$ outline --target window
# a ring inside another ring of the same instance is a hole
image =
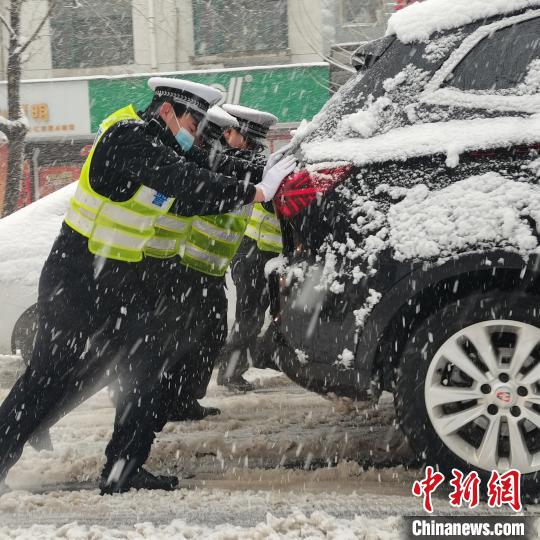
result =
[[[62,0],[55,4],[50,18],[51,30],[52,60],[53,68],[60,69],[95,67],[130,64],[134,62],[133,41],[133,28],[131,0]]]
[[[528,81],[534,79],[534,73],[538,71],[537,65],[540,58],[540,18],[534,18],[498,30],[482,39],[465,57],[446,78],[442,86],[450,87],[471,92],[487,92],[508,90],[526,86]]]
[[[252,0],[192,0],[194,21],[195,51],[197,55],[207,55],[243,52],[253,52],[286,49],[288,45],[288,33],[287,0],[264,0],[264,2],[256,2]]]
[[[342,25],[346,26],[369,25],[377,22],[377,4],[376,0],[341,0]]]

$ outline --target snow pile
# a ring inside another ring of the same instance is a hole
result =
[[[540,0],[451,0],[425,0],[427,1],[414,3],[406,8],[397,12],[390,17],[387,30],[387,35],[396,35],[399,40],[405,43],[427,40],[433,33],[458,27],[479,20],[497,15],[511,13],[523,9],[540,6]]]
[[[35,287],[45,261],[57,236],[71,197],[75,190],[77,183],[73,183],[50,195],[0,220],[0,282],[6,282],[11,283],[18,282]]]
[[[285,375],[272,370],[256,370],[251,368],[245,377],[256,385],[257,391],[244,395],[232,395],[212,379],[203,404],[221,408],[222,414],[197,422],[171,422],[159,433],[147,463],[148,469],[158,474],[177,474],[184,478],[196,477],[188,483],[202,488],[201,480],[210,477],[223,482],[237,481],[240,477],[254,489],[260,489],[265,485],[280,485],[285,478],[292,482],[289,471],[280,467],[309,467],[311,463],[322,464],[326,480],[336,481],[337,467],[326,468],[341,462],[368,463],[386,462],[394,457],[387,453],[385,439],[394,432],[392,401],[380,404],[378,408],[344,414],[336,410],[336,403],[293,384]],[[11,489],[36,491],[77,488],[83,483],[86,488],[95,488],[104,462],[104,450],[111,435],[114,419],[114,409],[105,389],[97,394],[55,425],[50,432],[55,450],[38,452],[26,445],[22,458],[7,476],[7,483]],[[17,491],[0,497],[0,524],[11,510],[29,513],[31,501],[36,501],[34,511],[42,509],[43,501]],[[298,477],[298,484],[304,483],[306,478]],[[0,392],[0,402],[7,393]],[[81,508],[74,508],[75,517]],[[324,479],[317,475],[317,483]]]
[[[506,147],[510,145],[530,144],[537,142],[540,131],[540,114],[535,114],[528,117],[503,117],[426,123],[396,128],[388,132],[365,139],[355,137],[341,140],[337,138],[311,142],[301,145],[307,161],[320,164],[318,168],[328,168],[329,164],[336,161],[347,161],[358,166],[389,161],[404,161],[411,158],[437,154],[446,154],[452,163],[461,153],[473,150]]]
[[[354,540],[360,538],[365,538],[386,540],[399,539],[402,527],[401,520],[396,517],[379,519],[356,516],[352,519],[339,519],[323,512],[314,512],[310,515],[297,511],[286,517],[276,517],[268,513],[265,521],[251,527],[242,527],[229,524],[223,524],[213,527],[188,524],[184,519],[176,519],[167,525],[155,525],[150,522],[138,523],[131,527],[108,528],[96,525],[79,525],[76,521],[60,527],[52,525],[36,525],[26,528],[9,529],[5,527],[0,527],[0,536],[5,539],[36,540],[55,537],[62,538],[104,540],[111,538],[137,540],[142,539],[162,540],[174,538],[180,540],[242,540],[283,538],[284,539],[297,539],[301,538],[337,540]]]
[[[532,230],[527,218],[535,223],[540,223],[540,186],[508,180],[495,172],[462,180],[438,191],[431,191],[423,184],[409,190],[404,200],[391,207],[388,218],[390,229],[389,243],[394,250],[394,256],[397,260],[446,258],[468,250],[482,250],[496,247],[515,250],[525,257],[538,251],[537,231]]]
[[[411,459],[411,453],[402,453],[403,437],[393,424],[394,415],[391,397],[386,394],[377,408],[326,398],[300,388],[272,370],[251,370],[247,374],[248,381],[257,378],[257,392],[241,395],[232,395],[212,381],[204,404],[221,407],[223,414],[200,421],[168,423],[158,435],[147,464],[148,469],[158,474],[179,474],[181,487],[172,492],[142,490],[101,498],[96,486],[114,419],[114,409],[105,392],[100,392],[66,417],[51,430],[55,451],[38,453],[27,446],[20,461],[10,472],[6,483],[16,490],[0,496],[0,538],[140,538],[164,537],[217,538],[294,538],[299,537],[300,523],[309,534],[303,538],[347,538],[346,528],[355,531],[356,537],[376,538],[375,531],[393,534],[386,517],[410,514],[420,510],[419,502],[410,496],[410,487],[422,472],[401,467],[364,469],[363,464],[398,463]],[[166,536],[171,521],[179,518],[177,534]],[[370,519],[362,524],[358,514]],[[321,521],[321,512],[329,516]]]

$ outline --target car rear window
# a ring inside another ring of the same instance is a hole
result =
[[[466,91],[489,91],[511,89],[522,83],[529,72],[534,61],[540,59],[540,19],[539,17],[500,29],[478,43],[456,67],[453,72],[443,85]]]
[[[333,135],[344,115],[356,112],[362,108],[369,96],[373,96],[375,99],[383,95],[385,91],[383,84],[386,79],[394,77],[408,65],[417,62],[426,65],[426,61],[422,57],[426,44],[424,43],[406,45],[395,39],[385,52],[369,70],[360,73],[344,85],[329,101],[314,121],[310,131],[303,140],[307,142],[328,137]]]

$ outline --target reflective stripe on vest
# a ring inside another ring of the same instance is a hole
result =
[[[231,259],[226,257],[221,257],[202,249],[200,249],[192,243],[186,243],[184,254],[181,261],[184,265],[212,276],[223,276],[228,268]]]
[[[121,202],[112,201],[93,190],[90,184],[89,172],[96,145],[106,131],[119,122],[125,120],[141,121],[131,105],[112,114],[102,122],[98,135],[82,169],[78,185],[65,218],[65,222],[76,231],[88,238],[88,248],[93,254],[127,262],[137,262],[142,259],[144,247],[154,235],[154,225],[159,217],[167,213],[175,200],[151,188],[142,185],[129,200]]]
[[[168,214],[159,217],[156,222],[156,226],[172,232],[185,233],[189,229],[191,222],[191,218],[185,218],[180,216],[176,216],[172,214]]]
[[[99,208],[103,201],[98,197],[93,196],[93,195],[82,190],[78,184],[75,196],[77,204],[86,209],[95,213],[97,213]]]
[[[113,203],[108,202],[103,204],[100,211],[100,217],[108,220],[113,223],[116,222],[121,224],[126,227],[141,231],[147,231],[153,227],[156,218],[149,216],[145,217],[134,211],[119,206]]]
[[[94,226],[94,220],[95,216],[85,216],[71,207],[69,207],[66,213],[64,220],[69,226],[84,236],[89,237],[91,233]]]
[[[237,241],[238,237],[238,233],[227,230],[216,226],[204,219],[199,218],[194,221],[192,227],[194,226],[208,236],[213,239],[217,239],[225,243],[233,244]]]
[[[146,244],[145,248],[151,248],[160,251],[174,251],[175,254],[179,252],[177,250],[178,248],[178,240],[173,238],[170,239],[157,237],[152,237]]]
[[[178,255],[182,255],[186,240],[190,231],[192,218],[179,216],[171,213],[159,217],[156,221],[154,235],[145,246],[144,251],[144,255],[158,258],[170,258]]]
[[[276,215],[268,211],[258,202],[254,207],[245,234],[257,242],[258,248],[262,251],[267,251],[281,253],[282,249],[282,240],[280,223]]]
[[[242,241],[251,211],[251,205],[246,205],[236,212],[213,216],[197,216],[193,218],[190,231],[181,260],[184,265],[209,275],[216,276],[223,276]]]

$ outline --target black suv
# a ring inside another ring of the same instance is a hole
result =
[[[519,469],[528,492],[540,467],[540,176],[540,2],[539,6],[489,17],[455,28],[434,32],[424,42],[390,35],[357,51],[354,64],[363,69],[336,94],[308,126],[301,126],[292,143],[301,167],[284,182],[274,202],[282,223],[285,259],[279,267],[269,268],[276,357],[282,371],[308,390],[363,400],[376,400],[384,389],[393,393],[398,422],[419,457],[446,472],[455,466],[465,472],[474,469],[484,477],[492,470]]]

